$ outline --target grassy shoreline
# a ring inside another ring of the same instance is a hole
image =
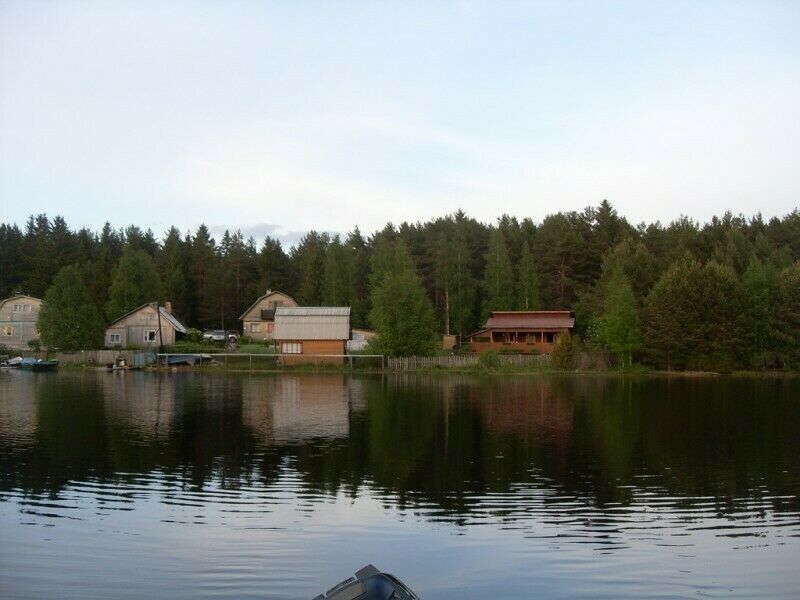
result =
[[[708,378],[748,377],[799,377],[800,371],[764,371],[740,370],[724,373],[709,371],[668,371],[645,368],[597,370],[575,370],[544,367],[501,367],[489,368],[481,366],[467,367],[439,367],[399,370],[384,368],[357,367],[353,368],[347,365],[303,365],[267,368],[254,368],[228,367],[221,365],[199,367],[179,366],[152,366],[142,369],[149,372],[172,373],[228,373],[245,374],[252,373],[275,374],[358,374],[376,375],[397,374],[451,375],[497,376],[585,376],[628,377]],[[105,371],[105,367],[94,364],[62,364],[61,369],[72,370],[87,369]]]

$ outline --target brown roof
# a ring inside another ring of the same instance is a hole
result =
[[[490,329],[500,329],[504,328],[521,329],[562,328],[573,328],[575,323],[574,313],[570,311],[492,311],[486,323],[485,328]]]

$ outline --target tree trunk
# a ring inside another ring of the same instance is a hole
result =
[[[449,310],[449,289],[445,287],[445,335],[450,335]]]

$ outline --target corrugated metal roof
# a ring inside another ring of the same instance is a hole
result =
[[[273,336],[277,340],[345,340],[350,339],[350,307],[276,307]]]
[[[302,307],[276,307],[276,319],[278,315],[294,316],[350,316],[351,307],[316,307],[304,306]]]
[[[159,306],[159,310],[161,317],[165,319],[173,325],[177,332],[182,333],[186,333],[187,329],[185,325],[180,321],[172,314],[167,311],[163,306]]]
[[[486,328],[493,329],[504,328],[525,329],[548,328],[570,328],[574,327],[575,321],[574,314],[570,311],[495,311],[490,313],[490,317],[486,324]]]

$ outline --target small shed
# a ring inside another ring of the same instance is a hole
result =
[[[287,294],[277,291],[267,290],[265,294],[260,297],[247,308],[240,318],[243,324],[242,334],[257,341],[273,340],[275,312],[278,307],[297,307],[297,302]]]
[[[571,333],[575,323],[575,314],[571,311],[491,311],[485,327],[469,335],[470,347],[473,352],[480,352],[488,349],[551,353],[558,336]]]
[[[17,294],[0,302],[0,345],[16,349],[28,349],[28,342],[39,338],[39,333],[37,326],[39,312],[42,306],[42,300],[25,294]]]
[[[376,337],[376,332],[371,330],[363,329],[353,328],[351,332],[351,338],[347,342],[347,347],[348,353],[362,351],[367,347],[370,341]]]
[[[346,352],[346,343],[351,338],[350,307],[277,307],[275,311],[274,334],[277,353],[281,356],[284,363],[294,364],[316,362],[342,363]]]
[[[160,346],[174,346],[177,334],[185,334],[187,330],[186,326],[172,314],[171,303],[167,302],[162,306],[152,302],[147,303],[132,311],[120,317],[108,325],[105,334],[105,347],[110,348],[139,348],[156,349]]]

